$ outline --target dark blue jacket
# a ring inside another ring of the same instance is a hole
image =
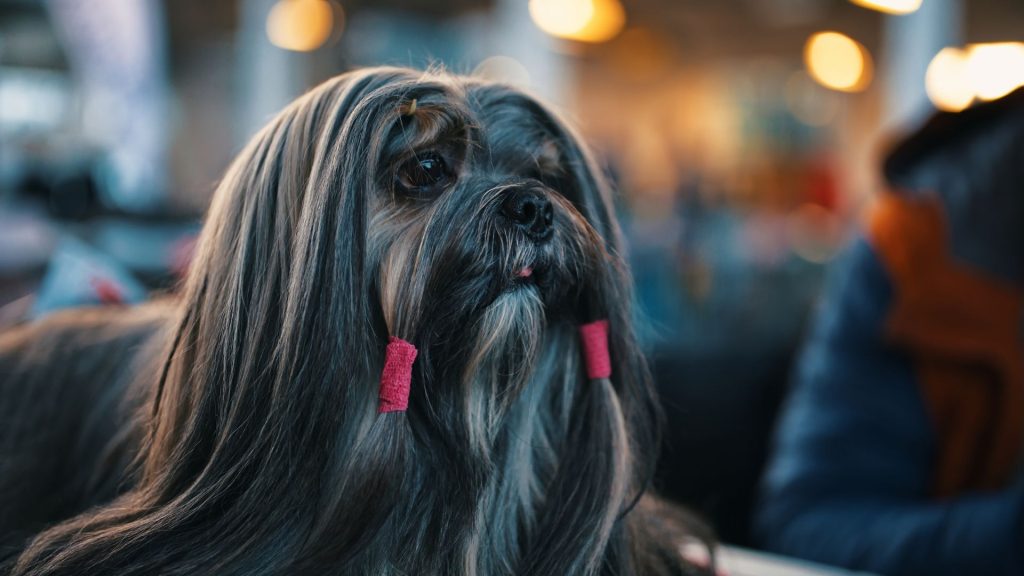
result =
[[[968,576],[1024,574],[1024,536],[1021,529],[1024,489],[1019,481],[995,491],[962,494],[939,500],[933,494],[933,476],[938,444],[909,356],[881,338],[893,298],[893,286],[874,248],[864,238],[855,242],[832,272],[819,317],[799,365],[797,378],[776,435],[775,455],[766,474],[755,529],[763,544],[775,552],[891,576]]]

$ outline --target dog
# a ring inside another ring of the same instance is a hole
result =
[[[609,188],[586,148],[564,121],[537,100],[510,87],[435,71],[377,68],[343,74],[308,92],[276,116],[233,161],[216,191],[188,274],[178,295],[130,309],[112,307],[63,312],[0,335],[0,538],[3,565],[10,574],[268,575],[287,574],[615,575],[696,573],[678,552],[685,538],[705,538],[692,518],[647,494],[658,446],[659,407],[632,325],[630,280]]]

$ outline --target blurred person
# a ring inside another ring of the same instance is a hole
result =
[[[609,189],[582,144],[564,122],[537,101],[508,87],[437,73],[383,67],[344,74],[316,88],[280,113],[239,155],[219,185],[180,297],[140,306],[65,310],[0,335],[0,569],[14,575],[91,574],[375,574],[670,575],[696,572],[680,556],[680,545],[700,528],[646,491],[658,446],[658,408],[630,318],[631,287]]]
[[[1021,343],[1024,270],[1024,89],[959,113],[939,113],[891,152],[883,166],[890,189],[877,199],[858,238],[834,270],[815,327],[803,351],[791,395],[777,432],[774,456],[766,473],[756,527],[761,542],[772,551],[891,576],[1015,576],[1024,574],[1024,476],[1024,350]]]

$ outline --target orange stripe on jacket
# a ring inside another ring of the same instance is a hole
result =
[[[895,296],[886,324],[886,339],[909,353],[939,442],[933,489],[938,497],[946,497],[972,490],[993,490],[1004,486],[1016,469],[1024,440],[1024,357],[1020,339],[1022,302],[1021,290],[986,275],[952,259],[943,207],[937,198],[912,198],[888,192],[875,203],[868,215],[868,236],[892,280]]]

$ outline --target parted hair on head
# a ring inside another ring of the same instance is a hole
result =
[[[659,444],[657,400],[632,327],[631,284],[608,187],[586,148],[564,121],[537,100],[510,87],[439,72],[376,67],[344,74],[317,87],[280,112],[238,155],[220,182],[200,237],[196,256],[179,296],[135,309],[66,312],[6,332],[0,338],[0,562],[9,574],[268,575],[284,574],[619,575],[698,573],[678,553],[685,540],[704,533],[688,516],[646,494]]]

